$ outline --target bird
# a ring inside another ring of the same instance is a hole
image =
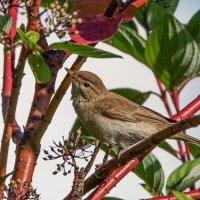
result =
[[[135,103],[122,96],[112,92],[107,89],[101,79],[95,74],[91,72],[87,71],[73,71],[69,69],[66,69],[71,77],[72,81],[71,100],[76,113],[81,123],[86,130],[96,139],[102,142],[112,145],[116,145],[124,149],[141,141],[142,140],[167,127],[174,123],[175,121],[165,117],[158,113],[150,109]],[[171,137],[170,139],[180,140],[192,143],[200,144],[200,140],[190,136],[180,131],[179,133]]]

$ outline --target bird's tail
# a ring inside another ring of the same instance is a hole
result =
[[[191,136],[187,135],[183,133],[180,133],[178,134],[174,136],[173,135],[173,139],[180,140],[191,143],[194,143],[200,145],[200,140]]]

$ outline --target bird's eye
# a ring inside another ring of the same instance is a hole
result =
[[[88,88],[89,86],[90,88],[90,83],[89,82],[85,82],[84,85],[84,87]]]

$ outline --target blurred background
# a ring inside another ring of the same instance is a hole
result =
[[[159,92],[153,73],[146,67],[129,56],[103,43],[99,43],[97,47],[123,56],[123,59],[96,59],[88,58],[82,69],[96,73],[103,81],[108,89],[111,89],[123,87],[129,87],[144,92],[151,90],[152,91]],[[49,161],[47,162],[42,159],[45,153],[41,152],[33,179],[33,186],[38,189],[38,193],[41,193],[41,199],[46,200],[50,200],[63,199],[68,194],[71,189],[73,178],[73,173],[63,177],[62,173],[60,173],[55,176],[51,174],[56,168],[57,161]],[[62,140],[62,136],[67,137],[70,130],[76,117],[70,98],[70,87],[59,107],[42,141],[42,149],[48,149],[52,144],[53,140],[56,141]],[[111,192],[108,196],[113,196],[122,198],[128,200],[135,200],[150,197],[148,193],[139,185],[143,182],[135,174],[129,173]],[[25,70],[25,72],[16,114],[16,118],[21,127],[26,124],[26,120],[28,115],[34,89],[34,78],[28,64]],[[200,9],[200,2],[197,0],[181,0],[175,14],[176,18],[183,23],[187,23],[188,21],[195,12]],[[200,94],[200,78],[194,78],[184,89],[180,97],[180,107],[183,108],[190,102]],[[179,166],[181,162],[171,156],[158,148],[153,151],[161,163],[165,173],[165,177],[168,177],[172,170]],[[167,114],[163,105],[159,98],[153,95],[151,95],[145,103],[144,105],[166,116]],[[11,142],[10,149],[10,154],[8,162],[8,173],[12,170],[15,157],[11,152],[15,151],[15,146]],[[200,127],[194,129],[190,129],[188,133],[200,139]],[[64,68],[59,71],[59,75],[56,83],[56,89],[66,73]],[[64,67],[70,67],[74,60],[75,56],[71,56],[64,64]],[[97,163],[101,163],[102,159],[103,153],[99,153],[97,160]],[[2,115],[0,115],[0,121],[1,133],[3,129],[3,122]],[[50,44],[59,40],[55,37],[49,41]],[[18,20],[19,25],[25,19],[21,16]],[[170,140],[170,143],[176,147],[176,142]],[[3,60],[0,58],[0,65],[3,66]],[[0,72],[2,78],[3,68],[1,67]],[[3,54],[2,46],[0,46],[0,52]],[[144,35],[142,28],[138,30]]]

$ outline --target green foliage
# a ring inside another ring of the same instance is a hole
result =
[[[190,151],[190,152],[194,158],[200,158],[200,146],[196,144],[188,143],[188,144]]]
[[[31,41],[33,43],[37,43],[38,42],[40,38],[40,34],[38,32],[32,31],[30,31],[25,34],[28,39],[28,41]]]
[[[194,200],[194,199],[190,197],[185,195],[185,194],[175,191],[173,191],[173,193],[177,198],[179,200]]]
[[[133,171],[143,180],[145,181],[145,184],[142,185],[148,192],[154,195],[162,195],[162,190],[164,183],[164,173],[161,165],[158,159],[151,153],[150,153],[139,163]]]
[[[142,93],[137,90],[136,90],[129,88],[120,88],[111,90],[113,92],[125,97],[131,101],[141,105],[147,100],[150,94],[150,92],[144,93]]]
[[[103,200],[122,200],[124,199],[113,197],[104,197]]]
[[[171,154],[171,155],[176,156],[177,151],[168,143],[169,142],[164,141],[159,145],[160,148],[166,151]]]
[[[106,41],[106,43],[107,43],[123,52],[128,54],[132,56],[142,63],[145,63],[144,52],[145,44],[145,40],[140,36],[138,34],[132,27],[122,24],[121,24],[119,28],[117,33],[111,38]]]
[[[0,36],[3,32],[8,33],[9,33],[9,32],[12,26],[12,18],[7,14],[3,15],[4,16],[0,15]]]
[[[183,164],[172,172],[168,178],[166,185],[166,191],[168,194],[172,192],[174,190],[181,192],[193,185],[196,181],[200,179],[200,159],[196,159],[194,160],[193,160]]]
[[[25,47],[27,48],[41,52],[43,52],[43,50],[37,43],[37,42],[39,39],[40,38],[39,33],[38,33],[34,31],[32,31],[25,33],[24,32],[22,29],[18,28],[17,31],[17,32]]]
[[[45,62],[41,55],[42,54],[36,53],[29,55],[28,60],[30,66],[33,73],[35,77],[36,82],[39,83],[45,83],[49,81],[51,77],[51,72],[48,66]]]
[[[55,43],[50,45],[51,48],[67,51],[69,51],[84,57],[102,58],[123,58],[120,56],[115,54],[99,49],[95,48],[91,46],[85,45],[81,45],[76,43],[70,42],[61,42],[59,43]]]
[[[153,31],[150,35],[147,41],[146,46],[145,53],[146,61],[148,65],[152,70],[156,76],[158,78],[162,81],[167,89],[172,90],[173,86],[178,86],[180,87],[183,82],[188,78],[198,73],[200,69],[200,52],[197,44],[185,27],[170,14],[166,14],[164,18],[161,22]]]
[[[152,3],[154,2],[145,5],[138,10],[136,17],[137,20],[145,29],[150,30],[154,29],[160,22],[165,16],[165,14],[169,12],[173,13],[175,11],[178,4],[179,0],[168,0],[169,6],[170,7],[166,8],[162,6],[157,3]]]
[[[198,10],[190,20],[186,26],[189,31],[192,35],[194,39],[195,39],[199,46],[200,48],[200,10]]]

